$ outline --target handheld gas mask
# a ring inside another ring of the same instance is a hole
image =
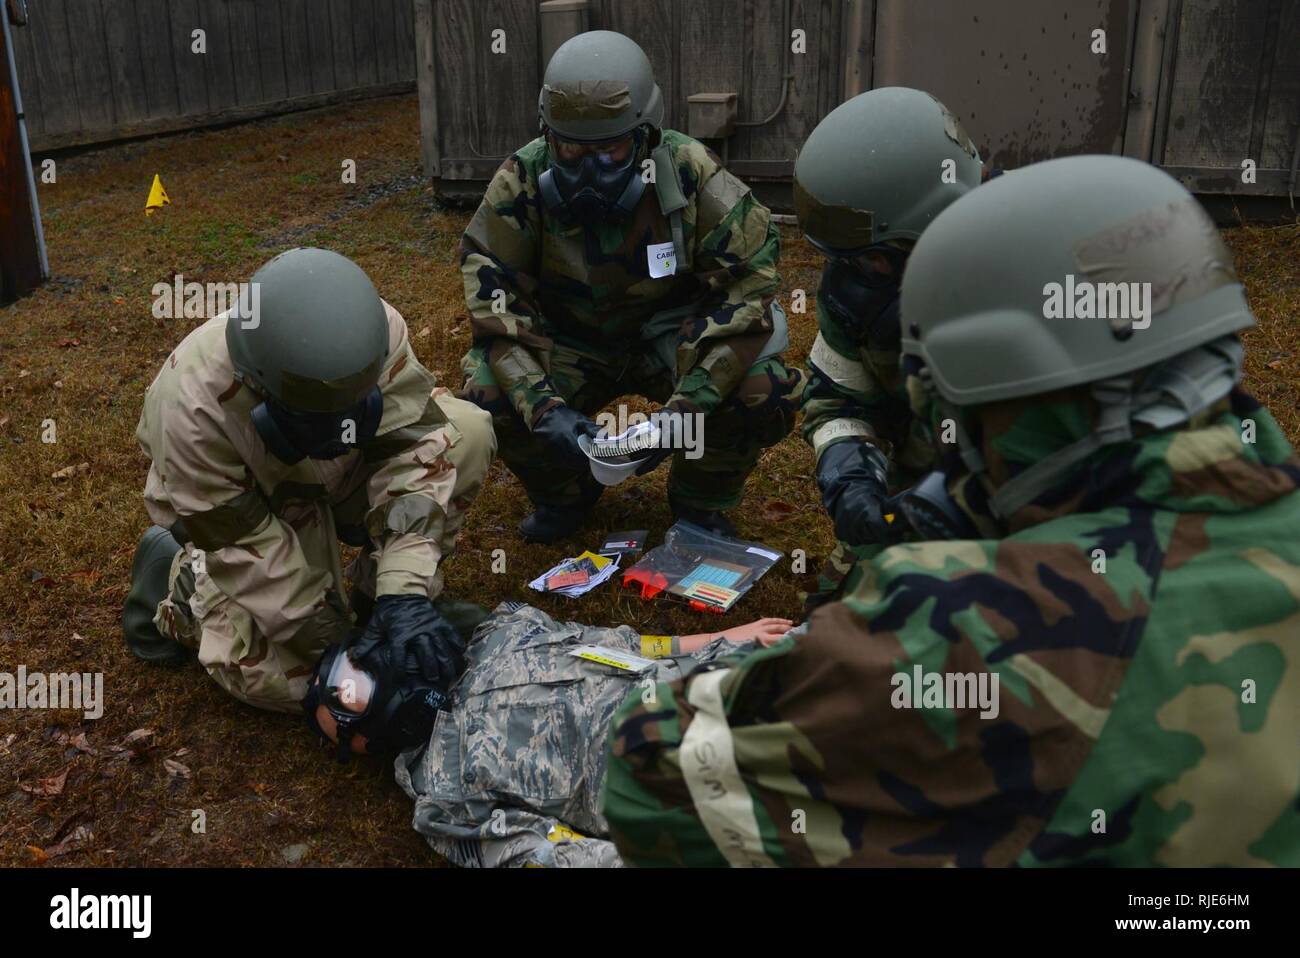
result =
[[[538,177],[539,190],[548,212],[566,221],[572,221],[588,226],[617,223],[626,218],[638,204],[647,186],[637,169],[645,141],[645,131],[639,128],[629,135],[632,141],[625,160],[617,160],[611,151],[584,152],[573,160],[565,160],[553,146],[549,147],[550,167]],[[548,143],[555,134],[548,133]]]

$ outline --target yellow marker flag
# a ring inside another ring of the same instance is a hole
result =
[[[151,216],[155,210],[159,209],[164,205],[171,205],[171,202],[164,188],[159,175],[155,174],[145,207],[146,216]]]

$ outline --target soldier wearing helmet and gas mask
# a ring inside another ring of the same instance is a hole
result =
[[[662,126],[664,103],[646,55],[635,42],[617,33],[594,30],[562,44],[547,67],[539,101],[541,135],[514,153],[498,170],[462,240],[462,271],[475,342],[463,361],[464,396],[492,413],[502,457],[525,488],[536,509],[520,527],[525,539],[549,543],[576,530],[602,489],[591,474],[582,443],[599,431],[590,417],[604,404],[624,394],[640,394],[663,406],[653,421],[680,424],[683,416],[702,416],[702,455],[686,455],[673,429],[661,430],[659,446],[637,470],[643,476],[675,453],[667,490],[674,514],[717,530],[733,531],[723,512],[736,505],[761,451],[791,431],[803,377],[779,358],[788,341],[783,313],[775,300],[779,235],[765,207],[700,142]]]
[[[138,545],[124,617],[125,640],[135,654],[150,661],[175,661],[191,649],[218,684],[250,705],[282,711],[297,710],[323,650],[363,629],[355,644],[387,671],[415,671],[430,689],[445,688],[460,672],[463,643],[447,617],[440,570],[496,450],[488,415],[440,387],[414,355],[403,317],[381,298],[364,272],[347,258],[322,249],[292,249],[262,266],[239,306],[192,331],[168,358],[147,392],[136,436],[152,461],[145,489],[146,508],[155,524]],[[362,548],[350,571],[354,591],[345,602],[339,542]]]
[[[1241,389],[1244,331],[1255,323],[1229,253],[1207,213],[1175,179],[1146,163],[1114,156],[1079,156],[1037,163],[972,191],[936,217],[912,251],[901,291],[902,345],[915,414],[925,422],[953,421],[953,442],[934,432],[943,481],[932,503],[965,518],[966,530],[887,547],[857,563],[840,600],[818,608],[800,635],[721,667],[628,699],[614,720],[603,808],[623,860],[636,865],[1293,866],[1300,858],[1300,789],[1294,732],[1300,709],[1300,462],[1271,413]]]
[[[818,333],[809,355],[809,380],[802,399],[802,434],[817,456],[817,482],[839,541],[819,583],[824,591],[813,602],[831,595],[854,560],[854,549],[888,542],[899,533],[887,520],[890,493],[912,485],[929,470],[934,456],[922,425],[913,420],[900,366],[899,292],[911,250],[930,222],[943,210],[981,182],[982,165],[974,145],[953,114],[931,95],[909,88],[881,88],[858,95],[833,110],[815,128],[801,150],[795,167],[794,198],[800,225],[810,243],[827,257],[816,305]]]

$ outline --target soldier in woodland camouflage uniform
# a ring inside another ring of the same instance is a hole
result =
[[[631,40],[615,33],[594,30],[561,45],[548,66],[539,104],[543,134],[501,165],[462,240],[462,271],[475,342],[461,363],[466,377],[462,395],[491,412],[503,458],[538,509],[520,528],[526,539],[549,542],[574,532],[600,491],[577,439],[598,432],[589,415],[623,394],[643,394],[673,413],[705,415],[702,458],[674,457],[668,495],[676,515],[716,529],[731,530],[721,511],[735,507],[762,448],[776,443],[792,430],[803,376],[781,362],[787,340],[784,315],[776,301],[779,236],[766,208],[700,142],[661,126],[664,106],[645,53]],[[642,475],[659,465],[680,439],[665,435],[664,444],[638,471]]]
[[[912,252],[902,291],[903,340],[916,412],[931,424],[952,419],[958,443],[940,449],[949,493],[978,532],[974,537],[896,545],[859,560],[840,600],[816,610],[805,634],[659,687],[654,705],[631,696],[614,719],[604,812],[626,863],[716,865],[1300,865],[1300,462],[1269,413],[1238,387],[1243,353],[1236,332],[1254,323],[1227,250],[1203,210],[1177,182],[1148,165],[1118,157],[1075,157],[1037,164],[977,189],[937,217]],[[913,709],[899,691],[916,667],[945,676],[999,678],[1000,708],[990,718],[950,697]],[[1083,280],[1075,318],[1055,318],[1045,299]],[[1130,296],[1150,282],[1150,310],[1112,309]]]
[[[656,681],[671,681],[725,652],[754,647],[753,641],[774,641],[793,624],[785,620],[761,620],[715,636],[641,636],[628,627],[603,628],[556,622],[540,610],[517,603],[503,603],[478,630],[467,651],[468,668],[437,720],[429,744],[402,754],[396,761],[396,780],[415,802],[414,825],[436,851],[457,865],[476,867],[521,866],[616,866],[620,864],[598,805],[607,754],[605,743],[610,717],[630,690],[652,690]],[[578,645],[600,646],[657,660],[657,670],[641,676],[574,657],[568,653]]]
[[[828,256],[816,303],[818,334],[809,355],[809,380],[803,395],[802,434],[817,456],[817,480],[838,540],[811,605],[830,597],[853,562],[853,548],[889,540],[885,503],[890,491],[910,486],[933,467],[933,452],[923,427],[911,415],[900,362],[899,291],[911,249],[929,223],[944,209],[980,183],[982,166],[974,145],[955,117],[928,93],[906,88],[881,88],[858,95],[830,112],[811,133],[796,162],[794,193],[800,224],[811,244]]]
[[[489,416],[440,387],[413,354],[405,322],[354,263],[330,251],[297,248],[272,259],[254,276],[260,309],[215,317],[189,334],[167,359],[147,393],[136,435],[152,461],[144,494],[153,526],[138,547],[123,621],[128,645],[140,658],[174,660],[189,647],[220,686],[253,706],[296,711],[322,649],[348,635],[354,623],[343,597],[339,541],[363,548],[350,572],[355,588],[351,603],[374,645],[420,646],[429,682],[447,684],[459,674],[461,641],[433,605],[443,588],[440,570],[495,452]]]

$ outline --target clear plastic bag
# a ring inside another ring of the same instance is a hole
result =
[[[742,540],[715,533],[689,522],[679,521],[668,530],[663,544],[652,549],[623,574],[623,587],[638,587],[642,598],[648,600],[664,594],[702,611],[727,612],[784,554],[759,543]]]

